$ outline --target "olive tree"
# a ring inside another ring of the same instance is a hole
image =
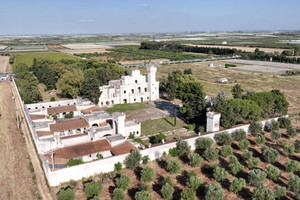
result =
[[[132,170],[136,169],[136,168],[139,164],[142,156],[141,156],[140,152],[136,149],[134,149],[126,158],[124,162],[126,167]]]
[[[290,173],[288,188],[296,194],[297,198],[298,200],[300,196],[300,179],[297,175],[291,174]]]
[[[288,156],[291,155],[293,155],[295,150],[294,146],[289,145],[285,145],[283,148],[283,153]]]
[[[223,200],[224,198],[224,192],[220,184],[214,183],[210,183],[212,184],[207,184],[206,188],[205,189],[205,200]]]
[[[256,141],[257,144],[260,145],[265,143],[266,141],[265,137],[263,136],[259,136],[261,135],[257,136]]]
[[[150,192],[149,191],[141,190],[143,191],[136,192],[134,198],[135,196],[135,200],[152,200],[152,196]]]
[[[286,187],[280,186],[276,184],[274,188],[274,196],[276,199],[280,199],[284,196],[286,195]]]
[[[300,140],[296,140],[294,144],[295,150],[295,152],[299,153],[300,151]]]
[[[196,196],[196,191],[190,188],[184,188],[182,192],[180,193],[181,199],[188,200],[194,200]]]
[[[153,169],[149,167],[146,167],[142,169],[141,174],[141,181],[145,182],[149,182],[153,181],[154,175],[154,169]]]
[[[166,184],[162,186],[161,193],[164,199],[168,200],[172,200],[174,191],[174,186],[167,183]]]
[[[279,124],[280,128],[288,128],[291,124],[291,119],[290,118],[282,117],[278,119]]]
[[[199,138],[197,139],[195,144],[196,148],[197,149],[201,150],[205,150],[211,147],[213,143],[213,140],[211,138],[207,138],[203,137],[204,138]]]
[[[270,166],[267,166],[267,174],[270,179],[276,181],[278,178],[280,174],[280,170],[276,167],[272,165],[268,165]]]
[[[244,139],[240,141],[239,144],[239,148],[242,150],[248,149],[250,144],[250,142],[246,139]]]
[[[260,161],[260,159],[256,157],[253,157],[249,159],[248,162],[248,167],[251,169],[255,168],[259,165]]]
[[[224,145],[222,146],[221,155],[225,157],[232,155],[233,155],[233,150],[231,146],[229,145]]]
[[[66,188],[68,189],[61,189],[57,195],[57,200],[73,200],[75,199],[75,195],[74,191],[70,188]]]
[[[124,174],[121,174],[123,175],[119,175],[121,176],[115,179],[115,181],[116,187],[122,189],[122,190],[126,190],[129,186],[131,181],[130,180],[129,176],[128,176]]]
[[[219,154],[219,150],[215,148],[210,147],[204,151],[203,156],[209,161],[213,161],[218,159]]]
[[[222,132],[218,134],[215,136],[218,142],[218,144],[223,145],[230,145],[232,144],[232,140],[231,136],[228,132],[224,131],[226,132]]]
[[[299,162],[297,161],[292,160],[288,160],[285,164],[286,170],[292,173],[293,173],[299,170]]]
[[[95,196],[98,196],[101,192],[103,188],[102,184],[99,183],[94,181],[90,181],[92,182],[85,183],[84,186],[85,196],[86,194],[87,198],[91,198]]]
[[[251,135],[256,136],[262,131],[262,127],[263,127],[261,122],[256,122],[258,121],[251,123],[249,128],[250,130]]]
[[[240,140],[246,139],[246,133],[243,129],[239,129],[237,130],[232,133],[232,138],[237,141],[241,141]]]
[[[245,150],[242,154],[242,158],[245,160],[250,160],[248,159],[252,158],[253,154],[253,152],[248,150]]]
[[[254,169],[250,171],[249,176],[249,181],[250,185],[257,186],[262,185],[265,180],[267,176],[267,174],[263,171],[259,169]]]
[[[188,144],[187,141],[181,140],[179,140],[176,144],[176,149],[177,151],[179,156],[188,156],[191,152],[191,148]]]
[[[262,186],[257,187],[254,191],[252,196],[252,200],[275,200],[274,193],[269,189]]]
[[[125,198],[125,196],[123,190],[119,188],[115,188],[113,192],[113,199],[116,200],[124,200]]]
[[[218,166],[215,168],[214,167],[213,173],[213,177],[219,182],[224,180],[227,179],[228,175],[228,173],[225,169]]]
[[[194,175],[189,175],[186,182],[186,185],[190,188],[196,191],[202,184],[203,182],[201,179]]]
[[[244,166],[241,164],[240,163],[236,157],[237,156],[233,156],[233,155],[229,157],[229,164],[230,172],[235,175],[244,170]]]
[[[290,127],[287,128],[287,134],[292,138],[296,136],[297,136],[297,132],[296,129],[290,126]]]
[[[191,153],[189,157],[189,164],[193,167],[200,166],[201,162],[202,164],[203,159],[199,154],[195,153]]]
[[[171,173],[179,173],[181,169],[181,165],[179,161],[175,160],[169,160],[171,161],[167,161],[167,170]]]
[[[271,134],[271,138],[276,141],[281,138],[282,135],[281,134],[279,131],[272,131]]]
[[[264,160],[269,163],[274,163],[276,160],[279,154],[279,152],[275,149],[264,145],[262,148],[262,155]]]
[[[237,194],[239,192],[242,190],[246,183],[246,181],[242,178],[235,178],[230,185],[230,191],[231,191]]]

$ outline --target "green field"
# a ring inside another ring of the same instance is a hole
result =
[[[74,60],[78,59],[78,58],[61,53],[57,52],[46,52],[44,53],[33,53],[17,54],[16,57],[15,65],[20,64],[18,63],[23,63],[27,65],[28,66],[32,66],[34,57],[35,58],[38,59],[48,59],[56,61],[58,61],[62,59],[70,59]]]
[[[153,120],[148,120],[141,123],[141,129],[142,135],[152,135],[157,133],[169,131],[179,129],[185,127],[186,125],[183,121],[177,118],[177,122],[175,127],[174,125],[173,127],[174,119],[173,117],[164,117],[166,118],[162,118]]]
[[[113,107],[105,109],[108,113],[119,112],[123,112],[135,110],[139,110],[149,108],[150,106],[144,103],[134,103],[132,104],[118,104],[113,106]]]

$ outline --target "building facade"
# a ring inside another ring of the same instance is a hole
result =
[[[101,94],[98,105],[100,107],[109,107],[115,104],[134,103],[139,102],[156,101],[159,97],[159,83],[156,79],[156,74],[157,68],[153,66],[147,68],[148,73],[147,77],[141,74],[139,70],[133,70],[131,75],[127,76],[122,76],[121,80],[115,80],[109,81],[109,85],[101,86],[100,88]]]

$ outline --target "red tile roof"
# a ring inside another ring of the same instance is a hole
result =
[[[58,132],[68,130],[72,130],[82,128],[89,127],[89,125],[86,121],[85,119],[77,119],[73,120],[70,120],[66,121],[58,122],[55,124],[50,124],[50,130],[54,132]]]
[[[104,140],[100,140],[72,146],[61,148],[55,151],[54,156],[54,158],[63,158],[67,159],[74,158],[87,155],[90,154],[100,152],[107,150],[110,150],[111,148],[110,144],[108,143],[106,139],[102,139]]]
[[[135,148],[132,144],[127,141],[125,141],[125,142],[112,148],[111,151],[114,155],[118,155],[128,153],[135,149]]]
[[[31,120],[44,119],[45,117],[45,115],[30,115]]]
[[[73,105],[69,106],[63,106],[55,107],[47,108],[48,115],[49,114],[53,114],[67,112],[75,111],[77,110],[75,106]]]
[[[100,108],[96,106],[91,107],[86,109],[84,109],[81,111],[85,114],[89,114],[93,111],[100,111]]]
[[[36,133],[38,136],[39,137],[50,135],[54,134],[53,133],[53,131],[36,131]]]

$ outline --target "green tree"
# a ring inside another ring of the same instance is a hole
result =
[[[300,179],[297,175],[291,174],[290,173],[288,188],[296,194],[297,199],[299,199],[300,195]]]
[[[205,200],[223,200],[224,198],[224,192],[220,184],[214,183],[210,183],[212,184],[207,184],[205,191]]]
[[[241,164],[240,163],[236,157],[237,156],[232,156],[234,155],[230,156],[229,157],[229,164],[230,172],[235,175],[244,170],[244,166]]]
[[[75,195],[74,191],[70,188],[66,188],[68,189],[61,189],[57,195],[57,200],[73,200],[75,199]]]
[[[292,160],[288,160],[285,164],[286,170],[292,173],[295,173],[293,172],[299,171],[299,162],[297,161]]]
[[[139,164],[141,159],[141,155],[139,151],[136,149],[132,151],[131,152],[126,158],[124,162],[126,167],[132,170],[136,169],[136,168]]]
[[[212,161],[217,160],[219,156],[218,153],[219,155],[219,150],[215,148],[209,147],[211,148],[206,149],[203,154],[203,155],[208,161]]]
[[[246,139],[246,133],[243,129],[239,129],[237,130],[232,133],[232,135],[233,139],[237,141],[242,141],[240,140]]]
[[[150,192],[148,191],[138,191],[140,192],[136,192],[135,197],[136,200],[152,200],[152,196]]]
[[[244,160],[248,160],[252,158],[253,154],[253,152],[248,150],[246,150],[242,153],[242,157]]]
[[[194,200],[196,196],[196,194],[195,190],[194,190],[190,188],[184,188],[180,195],[181,197],[181,199],[188,200]]]
[[[272,165],[269,165],[267,168],[267,174],[270,179],[276,181],[280,175],[280,170],[276,167]]]
[[[290,126],[290,127],[287,128],[287,134],[292,138],[296,136],[297,136],[297,132],[296,129]]]
[[[228,132],[224,131],[226,132],[222,132],[216,135],[216,138],[218,142],[218,144],[223,145],[230,145],[232,144],[232,140],[231,136]]]
[[[201,137],[197,139],[195,144],[196,148],[197,149],[201,150],[205,150],[211,147],[213,143],[213,140],[210,138]]]
[[[282,117],[278,119],[279,124],[280,128],[288,128],[291,124],[291,119],[286,117]]]
[[[249,176],[249,184],[257,187],[258,186],[262,185],[265,180],[267,176],[267,174],[263,171],[259,169],[254,169],[250,171]]]
[[[281,138],[281,133],[278,131],[272,131],[271,134],[271,138],[276,141]]]
[[[84,187],[85,195],[88,197],[86,198],[91,198],[95,196],[98,196],[101,192],[103,188],[102,184],[99,183],[94,181],[90,181],[92,182],[85,183]]]
[[[280,199],[286,195],[286,188],[282,186],[280,186],[276,184],[274,188],[274,196],[276,199]]]
[[[294,144],[295,150],[295,152],[299,153],[300,151],[300,140],[296,140]]]
[[[255,121],[256,122],[252,122],[250,125],[250,131],[251,135],[256,136],[262,131],[262,123],[260,122]]]
[[[188,187],[196,191],[203,183],[203,181],[199,178],[196,176],[191,175],[189,176],[188,176],[186,184]]]
[[[225,157],[232,155],[233,155],[233,150],[231,146],[229,145],[224,145],[222,146],[221,155]]]
[[[235,178],[230,185],[230,191],[231,191],[237,194],[238,193],[242,190],[246,183],[246,181],[242,178]]]
[[[130,177],[124,174],[121,174],[123,175],[119,175],[121,176],[115,179],[115,181],[116,187],[122,189],[122,190],[126,190],[129,186],[131,181],[130,182]]]
[[[239,148],[242,150],[248,149],[250,144],[250,142],[246,139],[244,139],[240,141],[239,144]]]
[[[269,163],[274,163],[276,160],[279,154],[277,150],[270,147],[264,145],[262,148],[262,153],[263,159]]]
[[[201,162],[202,164],[203,159],[199,154],[195,153],[191,153],[189,157],[189,161],[190,159],[189,164],[193,167],[200,166]]]
[[[249,159],[248,162],[248,167],[251,169],[255,168],[259,165],[260,161],[260,159],[255,157],[253,157]]]
[[[253,193],[252,200],[275,200],[274,193],[269,189],[262,186],[260,186],[256,188]]]
[[[142,169],[141,174],[141,181],[145,182],[149,182],[153,181],[154,175],[154,169],[153,169],[149,167],[144,167],[146,168]]]
[[[168,200],[172,200],[174,191],[174,186],[171,185],[167,183],[166,184],[162,186],[161,192],[163,197],[164,197],[164,199]]]
[[[213,176],[218,182],[219,180],[219,182],[224,180],[227,179],[228,175],[228,173],[225,169],[218,166],[215,168],[214,168],[213,172]]]
[[[61,90],[63,94],[69,95],[73,98],[75,98],[77,97],[79,93],[79,89],[83,78],[82,72],[79,70],[72,70],[74,71],[69,71],[63,74],[61,78],[57,81],[57,85],[56,83],[57,88]]]
[[[124,200],[125,198],[125,196],[123,190],[119,188],[115,188],[113,192],[113,199],[116,200]]]
[[[179,156],[188,156],[191,152],[191,148],[188,144],[187,141],[181,140],[180,140],[176,143],[176,148]]]
[[[20,64],[12,65],[12,70],[14,74],[18,77],[19,74],[26,71],[29,71],[29,67],[25,64],[22,63],[18,63]]]
[[[114,167],[115,171],[120,172],[122,169],[122,163],[120,162],[116,163],[115,162]]]
[[[173,160],[169,160],[171,161],[167,161],[167,170],[172,173],[179,173],[181,169],[181,165],[179,161]]]
[[[142,164],[146,165],[149,161],[150,159],[148,155],[144,156],[142,158]]]
[[[291,155],[293,155],[295,150],[294,146],[289,145],[285,145],[283,148],[283,153],[288,156]]]
[[[169,185],[174,186],[172,182],[172,180],[170,176],[164,176],[162,180],[161,179],[161,184],[162,186],[168,183]]]
[[[279,129],[279,122],[274,120],[271,120],[270,127],[269,126],[270,131],[278,131]]]
[[[260,145],[265,143],[266,141],[265,137],[263,136],[257,136],[256,141],[257,144]]]
[[[100,84],[97,78],[97,73],[95,69],[89,69],[84,72],[83,80],[82,83],[80,87],[80,94],[83,98],[87,98],[91,101],[96,104],[98,104],[101,93],[99,88]]]
[[[232,89],[231,91],[234,98],[242,98],[243,94],[242,94],[244,91],[240,85],[238,84],[236,84]]]

